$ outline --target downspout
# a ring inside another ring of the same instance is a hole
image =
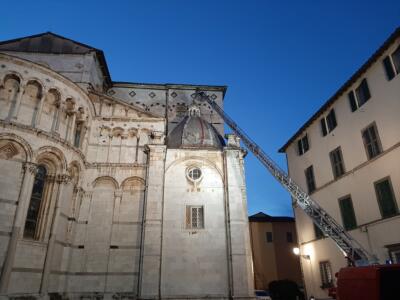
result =
[[[305,298],[308,299],[308,295],[306,285],[304,273],[304,269],[303,264],[301,257],[299,259],[301,274],[303,283],[304,293]],[[296,233],[297,243],[299,246],[299,236],[297,228],[296,216],[295,212],[295,208],[293,204],[293,199],[291,196],[292,205],[293,215],[295,219],[295,225]],[[285,151],[286,164],[288,177],[290,178],[290,172],[287,154]],[[312,273],[311,259],[310,261],[310,270]]]
[[[232,255],[231,242],[231,234],[230,219],[229,196],[228,184],[227,167],[226,149],[225,148],[222,154],[223,156],[223,167],[224,175],[223,173],[224,195],[225,220],[226,238],[226,243],[227,247],[226,247],[228,262],[227,266],[228,270],[228,295],[229,299],[233,299],[233,293],[234,295],[233,286],[233,275],[232,271],[233,267]]]
[[[141,292],[141,285],[143,270],[143,258],[144,250],[145,228],[145,219],[147,208],[148,183],[149,173],[149,166],[150,160],[149,149],[146,149],[147,154],[146,163],[146,174],[145,185],[143,201],[142,215],[141,228],[140,242],[139,259],[138,273],[137,286],[137,298],[140,298]],[[139,143],[139,138],[138,141]]]
[[[165,168],[166,162],[167,148],[165,148],[165,152],[163,162],[163,184],[162,191],[161,196],[162,194],[161,217],[161,231],[160,236],[161,234],[160,252],[160,256],[159,275],[159,287],[158,290],[160,300],[161,298],[161,287],[162,275],[162,271],[163,243],[163,230],[164,210],[164,204],[165,184]]]

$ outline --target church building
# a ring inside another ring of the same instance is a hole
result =
[[[0,296],[47,299],[253,299],[253,274],[247,213],[244,159],[246,153],[240,146],[239,138],[232,134],[224,135],[224,122],[211,107],[196,97],[198,91],[204,92],[222,108],[226,86],[174,84],[150,84],[112,81],[103,51],[49,32],[0,43]]]

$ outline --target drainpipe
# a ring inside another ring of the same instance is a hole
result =
[[[147,156],[146,167],[146,172],[145,185],[143,201],[142,215],[141,226],[140,247],[139,252],[139,264],[138,269],[137,290],[137,298],[139,298],[141,294],[141,286],[143,270],[143,258],[144,250],[145,228],[145,219],[147,208],[147,200],[149,169],[150,157],[149,153],[149,149],[146,149]],[[139,139],[138,138],[137,143],[139,143]]]
[[[159,289],[158,291],[160,300],[161,298],[161,290],[162,272],[163,244],[163,231],[164,211],[164,204],[165,184],[165,171],[167,150],[165,147],[165,152],[163,162],[163,175],[162,173],[163,179],[163,184],[161,196],[162,196],[161,202],[162,200],[161,207],[161,231],[160,236],[161,234],[160,253],[160,257],[159,276]]]
[[[229,197],[228,182],[227,165],[226,150],[225,148],[222,154],[223,156],[223,166],[224,172],[223,176],[224,192],[225,219],[226,239],[228,263],[227,265],[228,271],[228,289],[229,287],[228,293],[229,299],[233,299],[233,276],[232,271],[233,267],[231,243],[231,235],[230,218]]]

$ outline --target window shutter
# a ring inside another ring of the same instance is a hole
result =
[[[357,105],[354,93],[352,90],[349,94],[348,92],[349,104],[350,102],[351,111],[353,112],[357,110]]]
[[[393,65],[394,63],[395,69],[398,75],[400,72],[400,46],[399,46],[392,55]]]
[[[322,118],[320,121],[321,125],[322,135],[325,136],[327,135],[327,130],[326,125],[325,118]]]
[[[392,190],[388,179],[376,184],[377,196],[378,194],[378,199],[381,209],[382,217],[389,217],[395,215],[397,212],[397,208],[395,204],[393,195]]]
[[[351,198],[350,197],[339,200],[339,204],[342,216],[343,222],[343,224],[346,230],[350,230],[356,227],[357,226],[356,221],[354,210]]]
[[[304,152],[308,151],[309,149],[308,137],[306,134],[305,137],[303,139],[303,146]]]
[[[383,61],[383,65],[386,73],[387,78],[389,81],[395,77],[395,72],[394,72],[392,64],[389,56],[386,56]]]
[[[327,117],[327,120],[329,132],[333,130],[337,125],[335,113],[334,109],[332,109],[329,113]]]
[[[301,155],[303,154],[303,149],[301,139],[299,139],[298,142],[298,154]]]

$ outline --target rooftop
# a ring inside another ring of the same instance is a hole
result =
[[[249,221],[252,222],[295,222],[295,220],[293,217],[281,216],[271,216],[262,212],[259,212],[251,216],[249,216]]]
[[[329,108],[346,90],[350,88],[352,84],[360,78],[369,68],[372,64],[376,62],[395,40],[400,37],[400,27],[398,27],[386,40],[376,52],[355,72],[339,89],[332,97],[328,99],[318,111],[297,131],[279,150],[279,152],[284,153],[290,144],[294,142],[303,132],[305,130]]]

